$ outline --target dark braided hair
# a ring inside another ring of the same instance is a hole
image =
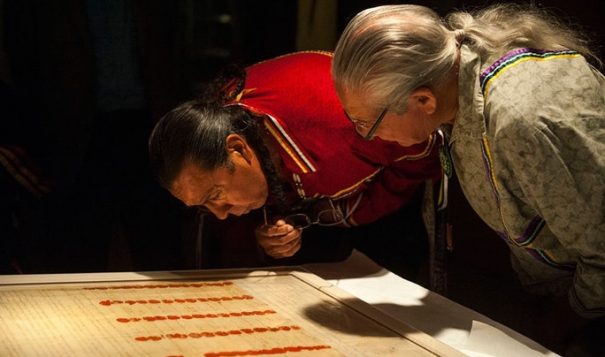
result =
[[[241,135],[255,152],[258,158],[269,188],[269,198],[276,211],[285,211],[287,207],[285,189],[285,183],[280,180],[280,176],[273,162],[269,151],[263,139],[263,131],[262,118],[252,115],[239,105],[224,106],[243,89],[245,82],[245,72],[241,69],[229,68],[207,85],[199,98],[185,102],[173,109],[162,117],[155,126],[149,139],[149,153],[151,167],[160,184],[168,189],[182,169],[185,162],[189,160],[198,163],[202,169],[212,171],[221,167],[232,167],[226,148],[226,137],[233,133]]]

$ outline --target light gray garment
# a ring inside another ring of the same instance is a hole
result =
[[[572,308],[585,317],[605,316],[605,77],[589,65],[582,56],[572,53],[527,53],[498,62],[492,60],[484,62],[466,46],[461,47],[459,109],[450,140],[452,160],[462,189],[470,204],[483,220],[506,240],[512,252],[511,259],[522,283],[535,293],[560,294],[568,292]],[[488,74],[485,88],[481,87],[480,75]]]

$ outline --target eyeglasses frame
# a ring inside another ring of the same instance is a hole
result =
[[[362,138],[365,140],[371,140],[373,137],[380,124],[388,111],[388,107],[385,107],[377,118],[374,122],[367,134]]]
[[[316,220],[312,220],[308,214],[302,212],[290,214],[283,218],[287,222],[288,218],[296,216],[304,217],[307,223],[301,226],[297,226],[294,228],[300,229],[304,229],[309,227],[315,224],[321,226],[335,226],[343,223],[346,221],[347,217],[344,216],[341,211],[334,207],[334,203],[329,199],[330,206],[333,208],[323,210],[318,213],[317,216],[318,217]],[[324,212],[335,212],[331,214],[341,217],[337,221],[328,223],[320,223],[319,218]],[[266,206],[263,206],[263,211],[264,221],[265,225],[268,225],[268,219],[266,210]]]
[[[304,229],[314,225],[329,227],[330,226],[335,226],[341,224],[345,221],[345,217],[338,210],[334,209],[329,209],[321,211],[317,214],[317,220],[312,220],[310,216],[304,213],[297,213],[286,216],[284,219],[286,222],[295,220],[291,217],[303,217],[307,222],[303,225],[299,225],[293,226],[297,229]],[[336,221],[328,223],[323,223],[318,219],[325,212],[331,212],[329,213],[340,217]]]

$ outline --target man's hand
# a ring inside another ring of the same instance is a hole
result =
[[[268,255],[274,258],[284,258],[292,256],[300,249],[302,242],[301,238],[302,234],[302,229],[296,229],[292,226],[288,224],[283,220],[279,220],[273,225],[262,225],[256,229],[255,234],[258,243]]]

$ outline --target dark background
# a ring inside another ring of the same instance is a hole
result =
[[[154,182],[147,166],[146,141],[153,124],[168,110],[194,94],[199,83],[209,80],[226,64],[247,65],[296,50],[331,50],[349,18],[366,7],[398,2],[355,0],[328,1],[298,0],[205,0],[56,0],[0,0],[0,227],[0,272],[5,274],[129,270],[160,270],[254,266],[266,264],[249,233],[258,212],[245,219],[221,221],[205,217],[203,245],[198,242],[199,215],[182,205]],[[454,232],[454,250],[450,255],[450,297],[517,328],[518,322],[507,308],[518,296],[516,282],[508,264],[506,247],[472,212],[454,182],[452,197]],[[596,51],[602,57],[604,3],[600,0],[516,1],[549,9],[577,25],[593,39]],[[454,9],[470,9],[492,3],[491,1],[408,1],[431,7],[442,15]],[[392,247],[366,243],[364,249],[385,266],[407,277],[393,257],[380,257]],[[315,252],[316,261],[345,259],[351,247],[334,240],[325,251]],[[35,196],[22,179],[36,186],[47,184],[49,192]],[[478,291],[491,299],[468,299]],[[402,260],[415,259],[411,248],[409,256],[402,255]]]

